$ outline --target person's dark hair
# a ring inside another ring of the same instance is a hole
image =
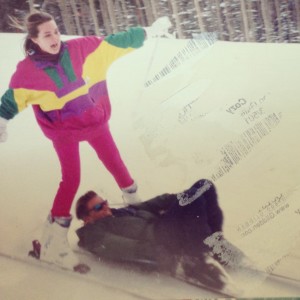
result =
[[[25,23],[27,34],[24,44],[24,49],[27,54],[29,50],[34,50],[36,46],[36,44],[32,42],[31,38],[35,38],[37,37],[39,32],[38,30],[38,26],[44,23],[55,19],[53,19],[52,15],[51,15],[45,12],[36,12],[27,16]]]
[[[89,191],[83,195],[77,200],[76,207],[76,217],[81,220],[86,216],[88,216],[89,213],[87,207],[88,202],[94,197],[98,194],[93,191]]]
[[[24,24],[19,20],[13,17],[10,17],[11,26],[20,30],[27,33],[26,37],[25,38],[24,45],[23,45],[26,55],[28,55],[29,51],[32,50],[36,50],[38,46],[30,39],[37,37],[39,32],[38,30],[38,26],[44,23],[49,21],[54,20],[53,16],[45,12],[36,11],[34,12],[29,14],[25,19]]]

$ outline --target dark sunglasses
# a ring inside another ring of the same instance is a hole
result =
[[[106,205],[108,201],[106,200],[100,203],[95,204],[89,211],[88,209],[88,212],[93,211],[98,212],[102,210],[104,206],[105,205]]]

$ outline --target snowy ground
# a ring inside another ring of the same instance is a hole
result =
[[[296,65],[300,60],[300,46],[296,44],[261,44],[218,42],[211,47],[195,46],[185,41],[159,39],[150,41],[141,49],[116,63],[109,74],[113,111],[111,127],[124,159],[140,186],[140,195],[145,199],[161,193],[181,191],[200,178],[211,178],[216,184],[225,218],[224,230],[227,237],[249,255],[261,269],[298,280],[289,280],[279,277],[265,277],[239,283],[246,291],[243,297],[295,297],[300,295],[300,266],[299,247],[300,210],[299,196],[300,160],[299,155],[300,143],[296,136],[300,127],[299,82],[300,72]],[[50,207],[59,181],[59,164],[49,141],[42,136],[30,107],[9,123],[7,142],[0,145],[0,235],[1,239],[0,252],[19,256],[27,253],[32,239],[37,238]],[[70,275],[62,271],[50,270],[0,257],[0,283],[1,299],[81,299],[86,296],[90,299],[106,298],[123,299],[183,299],[214,298],[218,296],[167,277],[135,273],[95,263],[93,276],[99,280],[86,281],[83,277]],[[87,145],[81,144],[82,166],[82,182],[77,196],[92,188],[112,200],[116,207],[121,201],[116,184]],[[0,80],[0,92],[4,93],[16,64],[22,57],[22,36],[18,34],[0,34],[1,44],[0,53],[2,58]],[[75,248],[76,242],[74,231],[81,224],[74,219],[69,238]]]

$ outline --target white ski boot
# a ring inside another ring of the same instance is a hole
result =
[[[73,217],[52,217],[50,213],[45,224],[41,239],[41,244],[37,241],[33,241],[33,250],[28,254],[46,262],[55,264],[63,268],[70,269],[81,273],[85,273],[89,271],[89,267],[86,265],[80,263],[78,258],[73,252],[68,242],[67,235],[70,224]]]
[[[132,185],[126,188],[122,188],[122,196],[123,200],[126,205],[135,204],[141,202],[141,200],[137,193],[137,186],[135,182]]]

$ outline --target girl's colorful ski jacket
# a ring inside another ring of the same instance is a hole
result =
[[[142,46],[145,39],[145,34],[143,28],[136,27],[124,32],[110,35],[105,38],[92,36],[77,38],[63,42],[58,62],[54,62],[42,60],[35,60],[28,56],[17,65],[17,69],[11,79],[9,88],[1,98],[0,117],[9,120],[28,106],[33,105],[36,118],[45,135],[51,139],[68,136],[73,133],[84,136],[96,132],[99,126],[106,124],[110,117],[111,109],[106,82],[106,75],[109,67],[115,60],[133,50]]]

